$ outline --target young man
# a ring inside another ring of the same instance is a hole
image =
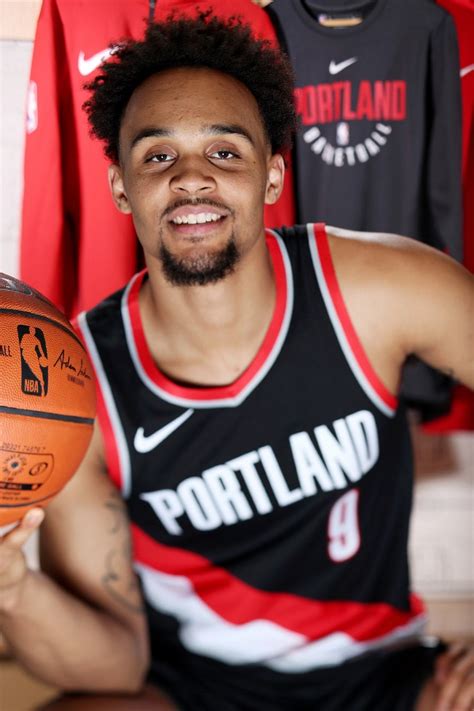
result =
[[[38,676],[65,689],[117,694],[139,690],[149,665],[151,686],[139,699],[64,699],[53,708],[178,708],[192,711],[265,710],[378,711],[471,708],[474,696],[472,655],[456,648],[447,653],[422,643],[423,605],[409,591],[406,547],[412,483],[410,449],[404,413],[398,409],[396,395],[401,365],[411,352],[472,386],[472,278],[449,258],[409,240],[390,235],[358,234],[317,225],[264,234],[263,206],[278,199],[285,171],[281,151],[288,146],[294,121],[290,68],[282,57],[252,40],[248,29],[201,15],[194,20],[176,19],[149,28],[144,42],[125,44],[92,85],[93,95],[87,106],[94,133],[106,142],[112,192],[117,208],[132,215],[148,269],[78,322],[94,363],[99,385],[99,427],[79,472],[48,509],[41,535],[43,572],[27,571],[20,547],[43,516],[32,511],[0,546],[1,626],[17,657]],[[146,609],[132,569],[129,529]]]

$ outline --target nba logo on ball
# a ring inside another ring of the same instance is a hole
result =
[[[42,397],[46,396],[48,389],[48,356],[46,342],[44,334],[40,328],[26,325],[18,325],[17,329],[21,355],[21,387],[24,394]]]

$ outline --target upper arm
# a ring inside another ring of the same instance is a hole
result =
[[[413,353],[428,364],[453,377],[468,386],[474,389],[474,278],[469,272],[452,259],[437,251],[420,245],[419,249],[411,250],[407,256],[400,277],[400,292],[395,307],[399,327],[407,354]]]
[[[331,227],[331,250],[342,292],[357,333],[376,372],[392,393],[397,390],[401,367],[408,356],[414,354],[427,363],[474,388],[474,280],[472,275],[459,264],[439,251],[408,238],[372,233],[356,233]]]
[[[121,497],[107,475],[103,457],[101,436],[97,424],[87,453],[75,475],[48,507],[40,535],[40,553],[42,569],[64,587],[93,607],[109,614],[132,630],[145,647],[147,643],[145,619],[143,613],[141,592],[132,566],[130,533],[127,512]]]

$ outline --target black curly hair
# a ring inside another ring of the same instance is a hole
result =
[[[273,154],[290,148],[296,121],[293,97],[293,73],[288,58],[266,41],[254,39],[250,26],[245,24],[237,17],[224,20],[212,15],[212,9],[189,18],[172,14],[163,22],[148,24],[143,41],[126,40],[115,46],[111,61],[102,64],[101,73],[91,82],[84,86],[93,94],[83,105],[92,128],[91,133],[105,142],[105,155],[115,163],[119,158],[119,131],[124,112],[134,90],[150,76],[166,69],[182,67],[206,67],[220,71],[233,77],[246,86],[256,99]]]

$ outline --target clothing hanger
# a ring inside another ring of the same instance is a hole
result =
[[[148,22],[149,24],[153,22],[154,20],[156,1],[158,0],[149,0],[149,5]]]
[[[367,6],[373,5],[375,0],[349,0],[345,2],[341,0],[335,5],[331,0],[299,0],[303,5],[317,19],[320,24],[326,27],[338,28],[356,26],[363,22],[364,16],[361,10]]]

